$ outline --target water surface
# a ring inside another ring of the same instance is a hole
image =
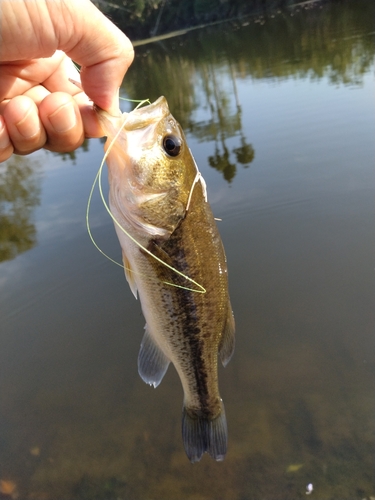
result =
[[[145,324],[139,306],[129,290],[121,269],[105,259],[91,244],[85,228],[85,210],[91,186],[104,151],[101,141],[90,140],[72,156],[39,152],[25,158],[15,157],[0,167],[0,479],[14,486],[13,497],[22,499],[241,500],[276,500],[305,498],[307,484],[313,484],[315,498],[349,500],[375,497],[374,465],[375,389],[374,307],[375,123],[374,80],[374,10],[371,2],[349,3],[317,5],[214,27],[137,48],[137,57],[124,82],[123,97],[153,99],[165,94],[175,117],[180,121],[208,186],[209,198],[220,229],[228,257],[231,295],[237,324],[236,354],[226,369],[220,369],[220,385],[229,424],[229,453],[222,464],[205,456],[199,464],[191,465],[184,454],[180,432],[182,389],[172,366],[156,391],[143,383],[137,373],[137,355]],[[96,241],[105,252],[120,261],[120,250],[111,221],[96,194],[92,203],[91,224]]]

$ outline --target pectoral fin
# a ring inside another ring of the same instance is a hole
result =
[[[227,319],[224,331],[219,350],[220,359],[224,367],[228,364],[233,354],[235,345],[235,323],[231,305],[229,301],[228,306]]]
[[[152,339],[149,333],[147,325],[145,327],[145,333],[141,345],[138,358],[138,370],[141,377],[147,384],[152,385],[156,388],[162,380],[167,370],[170,361]]]
[[[134,274],[132,270],[129,262],[125,253],[123,252],[122,251],[123,260],[125,275],[131,290],[136,299],[137,299],[137,286],[136,282],[134,278]]]

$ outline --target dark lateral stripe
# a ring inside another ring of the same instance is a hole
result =
[[[190,352],[190,359],[193,369],[197,394],[200,405],[200,409],[203,414],[209,414],[209,393],[207,369],[204,357],[204,342],[201,335],[201,329],[199,326],[199,309],[194,301],[198,296],[194,292],[178,289],[177,293],[179,306],[184,310],[185,321],[183,323],[183,338],[187,345]]]
[[[205,415],[210,415],[208,378],[207,369],[204,357],[204,341],[201,336],[199,302],[203,300],[201,295],[182,288],[174,287],[173,290],[175,309],[173,316],[181,318],[179,322],[182,329],[183,342],[193,369],[194,379],[194,384],[196,387],[196,393],[200,406],[200,411]],[[182,273],[194,279],[191,275],[191,271],[184,247],[181,243],[180,234],[182,227],[180,226],[167,241],[162,242],[150,241],[148,248],[149,251]],[[151,257],[148,256],[160,282],[171,282],[182,287],[187,286],[186,279],[161,264]],[[172,293],[169,289],[167,293]]]

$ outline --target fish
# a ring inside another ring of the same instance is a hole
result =
[[[225,367],[232,356],[235,344],[235,323],[228,290],[228,273],[225,252],[213,214],[207,199],[206,185],[187,143],[183,130],[170,112],[166,98],[162,96],[153,103],[115,117],[102,110],[97,110],[100,123],[107,138],[105,146],[109,183],[109,204],[121,248],[126,278],[135,297],[139,297],[146,324],[138,358],[138,372],[146,383],[157,388],[171,363],[175,366],[183,387],[182,434],[185,451],[191,463],[198,462],[206,451],[216,461],[223,460],[227,452],[227,424],[224,406],[218,389],[218,357]]]

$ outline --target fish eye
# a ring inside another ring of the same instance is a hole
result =
[[[180,139],[175,136],[171,135],[168,135],[164,137],[163,142],[163,147],[165,151],[168,155],[172,157],[176,157],[180,153],[181,147],[181,143]]]

